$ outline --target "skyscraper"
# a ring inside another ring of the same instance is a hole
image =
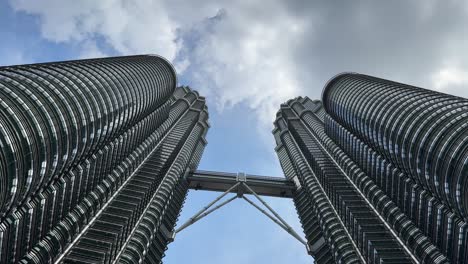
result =
[[[143,55],[14,66],[0,68],[0,263],[161,263],[167,246],[178,233],[236,198],[243,198],[300,242],[318,263],[467,263],[468,169],[468,100],[424,89],[354,73],[340,74],[329,81],[323,90],[322,101],[299,97],[282,104],[274,123],[275,148],[286,179],[246,174],[196,170],[207,142],[205,138],[209,126],[206,99],[188,87],[178,87],[175,69],[164,59],[154,55]],[[175,231],[174,227],[189,189],[216,191],[223,193]],[[306,235],[306,241],[259,196],[292,198]],[[253,195],[267,210],[261,208],[247,195]],[[213,206],[229,193],[235,194],[230,198]]]
[[[467,194],[468,162],[468,100],[461,98],[407,85],[360,74],[344,73],[331,79],[323,90],[322,102],[299,97],[284,103],[277,114],[274,133],[277,144],[276,150],[286,176],[297,183],[298,188],[294,201],[306,235],[311,253],[318,263],[327,263],[332,259],[337,262],[400,263],[468,263],[467,248],[467,214],[468,198]]]
[[[0,217],[0,263],[7,263],[109,263],[118,261],[125,263],[154,263],[161,259],[167,244],[172,238],[172,232],[188,188],[184,177],[197,166],[206,143],[204,138],[208,128],[208,116],[204,98],[186,87],[175,89],[177,83],[175,71],[167,61],[157,56],[147,55],[14,66],[0,68]]]

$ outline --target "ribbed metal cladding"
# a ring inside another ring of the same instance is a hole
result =
[[[173,102],[168,117],[139,144],[115,169],[103,176],[103,180],[87,195],[80,201],[74,210],[64,217],[39,241],[25,255],[19,262],[24,263],[47,263],[51,262],[62,263],[139,263],[145,259],[148,253],[152,258],[161,260],[167,245],[171,240],[173,229],[187,192],[187,183],[184,177],[191,168],[196,168],[206,143],[205,136],[209,126],[207,110],[204,98],[187,88],[177,88],[169,102]]]
[[[197,166],[202,149],[197,146],[206,144],[203,137],[208,127],[207,120],[200,115],[201,111],[207,111],[204,107],[204,99],[188,89],[179,88],[186,93],[174,103],[169,117],[154,134],[154,142],[158,142],[152,149],[138,168],[125,180],[112,197],[106,204],[83,229],[82,233],[68,245],[64,252],[60,253],[59,261],[66,263],[138,263],[144,260],[147,253],[160,261],[168,243],[187,191],[187,185],[184,176],[190,165]],[[27,257],[25,264],[36,258],[41,254],[40,248],[35,249]],[[56,234],[51,234],[50,239],[54,241]],[[163,140],[157,140],[158,136],[163,136]],[[181,93],[177,90],[176,97]]]
[[[468,212],[468,148],[468,100],[458,97],[360,74],[343,74],[332,79],[324,89],[323,98],[325,108],[331,117],[359,138],[396,167],[408,176],[422,188],[430,192],[442,202],[454,210],[463,218],[467,220]]]
[[[308,241],[309,252],[318,263],[327,263],[329,260],[326,255],[332,256],[336,263],[359,263],[361,259],[358,252],[338,215],[319,182],[317,176],[311,168],[306,158],[303,154],[288,127],[288,119],[284,118],[283,114],[287,115],[292,113],[290,109],[286,109],[282,108],[277,115],[274,133],[277,144],[276,150],[286,177],[293,179],[298,185],[299,190],[294,198],[294,202]],[[320,244],[324,240],[327,244]],[[321,255],[325,255],[322,262]]]
[[[318,264],[325,263],[330,263],[334,261],[333,253],[325,239],[322,229],[319,223],[319,219],[316,215],[316,213],[311,206],[312,202],[306,190],[301,186],[293,164],[291,159],[289,158],[288,153],[281,140],[281,130],[277,127],[273,132],[277,144],[276,151],[280,161],[280,163],[286,177],[287,178],[296,182],[297,189],[294,195],[293,200],[307,240],[309,249],[308,253],[314,257],[314,262]]]
[[[204,98],[187,88],[174,89],[177,82],[174,68],[164,59],[155,55],[132,56],[14,66],[0,68],[0,185],[0,263],[30,263],[75,262],[72,257],[78,254],[77,262],[88,263],[107,263],[117,256],[124,256],[124,249],[131,245],[130,241],[149,217],[150,207],[160,192],[167,193],[169,189],[161,187],[170,173],[172,181],[177,174],[179,181],[168,196],[162,196],[166,205],[158,211],[161,223],[154,229],[151,238],[170,234],[185,197],[187,186],[183,179],[185,170],[197,166],[206,141],[204,137],[208,126],[208,116]],[[180,161],[181,157],[189,159],[189,163]],[[194,146],[188,148],[188,140]]]
[[[1,100],[0,122],[1,166],[2,174],[9,177],[1,177],[0,188],[0,215],[3,219],[18,205],[23,203],[31,194],[42,190],[58,177],[69,170],[80,161],[94,154],[145,117],[159,108],[168,100],[176,85],[175,71],[166,61],[156,56],[134,56],[87,60],[14,66],[0,68],[0,93]],[[167,114],[167,108],[163,114]]]
[[[167,118],[171,102],[170,98],[176,84],[175,72],[169,63],[157,56],[132,56],[101,59],[14,66],[0,69],[0,90],[2,94],[1,127],[2,148],[1,153],[12,153],[17,156],[5,156],[0,162],[6,165],[6,171],[2,172],[2,194],[9,199],[3,199],[0,229],[0,263],[16,263],[66,217],[78,213],[92,215],[94,209],[89,207],[87,196],[95,194],[97,186],[102,184],[106,176],[124,164],[141,143]],[[98,194],[109,195],[105,189]]]
[[[325,88],[323,94],[324,105],[329,115],[325,121],[326,132],[373,180],[392,200],[407,217],[454,263],[468,262],[467,254],[468,246],[467,240],[468,230],[466,210],[467,203],[466,188],[468,150],[468,134],[466,130],[468,111],[466,99],[359,74],[341,74],[331,80]]]
[[[176,127],[171,133],[175,135],[188,132],[183,141],[183,145],[172,162],[166,174],[160,184],[148,208],[146,215],[141,217],[142,221],[129,240],[126,248],[123,250],[118,263],[160,263],[170,238],[166,234],[172,234],[184,200],[188,190],[188,186],[185,177],[189,171],[196,169],[201,158],[204,148],[207,143],[205,139],[206,134],[209,127],[207,109],[204,98],[199,96],[197,92],[188,92],[189,88],[185,87],[186,94],[185,99],[191,102],[191,106],[181,121],[190,124],[190,129]]]
[[[427,263],[449,263],[447,258],[435,241],[406,215],[406,211],[399,208],[398,203],[392,200],[393,196],[387,193],[380,183],[387,180],[376,177],[375,171],[367,170],[367,164],[375,164],[375,159],[366,160],[363,156],[351,155],[365,149],[361,145],[353,144],[342,148],[336,136],[338,130],[334,127],[330,126],[332,118],[324,113],[321,102],[299,97],[282,105],[275,122],[276,128],[274,132],[278,147],[276,149],[286,175],[291,174],[290,171],[300,171],[300,166],[287,166],[283,165],[289,163],[293,164],[300,160],[305,161],[315,177],[316,181],[313,185],[302,184],[297,196],[302,196],[310,188],[320,189],[315,193],[323,193],[327,198],[328,203],[341,223],[341,227],[348,237],[344,244],[355,245],[355,250],[359,251],[364,261],[372,263],[412,263],[416,262]],[[313,210],[314,205],[320,198],[311,196],[307,206],[301,205],[295,198],[295,203],[310,246],[319,239],[310,235],[313,228],[304,226],[305,222],[313,223],[321,228],[322,233],[326,234],[326,229],[321,226],[322,221],[319,214],[318,222],[314,219],[318,214],[307,214],[308,210]],[[325,242],[332,251],[338,242],[325,236]],[[284,154],[299,150],[303,157]],[[305,174],[296,173],[299,179],[309,177]],[[335,257],[336,262],[347,262]],[[412,200],[407,197],[405,201]],[[361,159],[351,159],[357,157]]]

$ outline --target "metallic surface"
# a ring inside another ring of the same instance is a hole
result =
[[[468,100],[462,98],[369,76],[354,74],[343,74],[329,83],[324,90],[324,105],[329,115],[325,120],[326,132],[352,160],[369,160],[361,165],[362,170],[369,175],[394,204],[405,216],[418,229],[446,256],[454,263],[467,262],[467,205],[468,201],[466,196],[468,168],[468,134],[465,128],[468,122]],[[343,104],[343,100],[353,103]]]
[[[361,262],[404,263],[463,263],[467,261],[466,182],[468,156],[467,111],[468,100],[416,87],[355,73],[344,73],[336,76],[328,82],[323,92],[323,102],[299,97],[282,104],[276,120],[273,132],[277,145],[276,150],[286,177],[301,184],[293,198],[313,255],[317,263],[328,263],[331,255],[336,262],[354,262],[345,258],[348,253],[361,256]],[[339,239],[330,236],[330,232],[341,234]],[[335,220],[336,224],[326,224]]]
[[[0,263],[161,263],[167,246],[174,238],[176,222],[189,189],[223,192],[179,229],[183,229],[238,197],[243,198],[305,245],[317,263],[468,263],[468,100],[416,87],[355,73],[338,74],[326,84],[321,101],[298,97],[281,105],[275,120],[273,134],[277,145],[275,149],[286,178],[196,170],[207,142],[205,138],[209,126],[206,99],[187,87],[176,88],[177,76],[171,63],[156,55],[132,56],[0,67]],[[260,196],[293,198],[307,241],[301,238]],[[247,198],[245,194],[253,194],[268,210],[263,209]],[[228,193],[235,193],[234,197],[211,208]]]
[[[225,189],[221,195],[220,195],[190,218],[174,232],[178,233],[220,208],[238,198],[242,198],[243,199],[255,208],[274,222],[302,244],[305,245],[307,250],[309,251],[308,245],[300,235],[261,197],[257,194],[253,188],[251,188],[247,182],[247,175],[244,173],[238,173],[235,181],[231,187]],[[201,176],[201,177],[205,178],[205,182],[209,182],[214,178],[226,177],[233,178],[232,176],[225,176],[231,174],[218,172],[210,172],[204,171],[200,173],[194,172],[196,174],[210,175],[209,177]],[[246,194],[252,195],[259,201],[260,201],[267,210],[256,204],[245,195]],[[238,194],[219,203],[218,202],[229,193],[236,193]],[[265,182],[268,178],[272,178],[274,177],[254,176],[250,176],[250,178],[258,178]],[[244,195],[244,188],[247,191]],[[242,190],[240,194],[240,189]]]
[[[232,173],[209,171],[196,171],[189,174],[187,178],[190,189],[199,190],[216,191],[223,192],[229,189],[238,182],[238,174]],[[293,197],[293,193],[296,188],[293,182],[287,179],[278,177],[272,177],[253,175],[245,174],[245,181],[248,185],[251,188],[260,195],[276,197],[282,197],[289,198]],[[237,194],[239,189],[244,187],[241,185],[229,191]]]
[[[184,175],[198,166],[206,142],[204,138],[209,127],[205,99],[186,87],[175,89],[177,80],[174,68],[163,58],[153,55],[134,56],[0,67],[0,208],[0,263],[155,263],[161,261],[172,231],[188,190]]]

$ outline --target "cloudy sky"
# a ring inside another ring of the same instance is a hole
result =
[[[468,5],[466,1],[449,0],[379,1],[259,1],[251,0],[231,1],[129,0],[12,0],[0,2],[0,65],[27,63],[82,58],[149,53],[161,54],[173,62],[178,71],[180,84],[189,85],[207,97],[210,110],[212,126],[208,135],[208,145],[199,169],[205,169],[281,176],[281,171],[273,150],[272,121],[279,104],[294,96],[303,95],[318,99],[325,82],[335,74],[345,71],[359,72],[461,96],[468,98]],[[311,263],[303,247],[255,210],[238,200],[182,232],[168,250],[165,263]],[[217,195],[212,193],[191,192],[180,219],[185,220]],[[293,205],[289,200],[268,199],[295,228],[300,229]]]

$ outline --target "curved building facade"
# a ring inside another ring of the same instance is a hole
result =
[[[64,172],[84,158],[88,158],[154,111],[161,111],[162,117],[167,116],[169,109],[167,103],[176,85],[176,77],[171,65],[162,59],[154,56],[136,56],[90,60],[5,67],[0,69],[0,89],[2,101],[1,122],[1,160],[3,173],[11,177],[2,180],[0,187],[0,211],[3,218],[13,208],[24,201],[29,195],[45,187],[56,177]]]
[[[467,249],[467,227],[468,129],[468,100],[458,97],[356,73],[343,73],[330,80],[324,88],[321,102],[299,97],[282,104],[276,120],[274,133],[277,143],[277,152],[285,174],[296,179],[302,192],[298,192],[295,203],[311,248],[316,248],[322,236],[322,246],[330,251],[336,262],[349,262],[334,251],[340,242],[354,247],[354,252],[361,257],[358,262],[379,263],[463,263],[468,262]],[[310,211],[313,207],[303,206],[303,196],[308,196],[311,204],[321,201],[331,208],[340,225],[334,225],[343,230],[347,240],[327,237],[328,228],[319,217],[315,228],[310,227]],[[320,262],[321,251],[310,252]],[[308,178],[313,178],[316,184],[307,185]],[[302,172],[305,166],[298,163],[305,162],[308,173]],[[326,199],[314,198],[318,194],[324,195]],[[298,151],[302,153],[298,158],[293,155]]]
[[[206,142],[204,138],[208,127],[208,116],[204,98],[187,88],[176,88],[177,80],[174,68],[163,58],[153,55],[144,55],[0,67],[0,263],[107,263],[119,260],[131,263],[161,259],[187,192],[187,185],[184,181],[185,170],[196,169]],[[141,239],[151,239],[153,244],[138,245]]]
[[[407,85],[358,74],[343,74],[330,81],[324,91],[323,100],[327,113],[341,125],[365,142],[380,155],[408,176],[422,188],[428,191],[449,206],[465,219],[468,215],[468,174],[468,99],[461,98]]]
[[[196,172],[206,144],[206,135],[209,128],[206,99],[188,87],[178,87],[175,69],[164,59],[154,55],[131,56],[0,67],[0,263],[161,263],[167,246],[176,236],[174,228],[189,188],[225,192],[179,229],[183,229],[237,197],[244,197],[244,187],[256,194],[293,198],[306,237],[307,243],[279,217],[277,223],[304,244],[317,263],[468,263],[468,100],[416,87],[355,73],[340,74],[329,81],[324,89],[321,101],[298,97],[285,102],[277,113],[273,132],[277,152],[286,180],[273,178],[216,172]],[[236,196],[206,211],[211,206],[229,192],[235,192]]]
[[[467,210],[466,181],[468,173],[468,134],[465,129],[468,116],[466,99],[407,85],[358,74],[344,74],[332,80],[326,87],[323,94],[324,105],[329,116],[326,121],[327,132],[354,160],[360,159],[364,161],[362,167],[391,198],[412,222],[454,263],[467,262]],[[363,96],[360,98],[349,94],[350,105],[345,103],[338,114],[336,103],[344,97],[344,91],[349,89]],[[354,112],[354,121],[345,121],[345,115],[350,115],[350,111]],[[369,98],[366,103],[362,98]],[[365,125],[361,120],[367,120]]]

